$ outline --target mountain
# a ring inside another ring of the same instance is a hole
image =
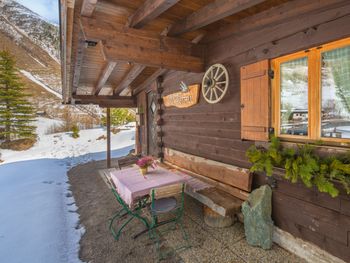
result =
[[[18,66],[23,75],[35,82],[56,95],[61,95],[60,65],[59,62],[59,29],[57,25],[52,24],[27,8],[12,0],[0,0],[0,49],[7,49],[16,57]]]
[[[15,57],[24,82],[28,91],[32,95],[31,99],[38,109],[38,111],[43,112],[50,117],[54,118],[62,116],[66,106],[61,104],[61,73],[59,55],[60,57],[60,47],[59,29],[58,25],[54,24],[13,0],[0,0],[0,50],[8,50]],[[79,107],[74,107],[70,110],[80,115],[84,113],[97,117],[101,112],[97,107],[81,106]]]

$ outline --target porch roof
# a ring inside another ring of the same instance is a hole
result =
[[[287,0],[199,0],[75,0],[60,0],[61,53],[63,96],[64,103],[71,104],[97,104],[103,107],[135,107],[135,96],[152,84],[157,77],[169,71],[203,72],[205,68],[204,57],[206,50],[206,43],[213,41],[213,36],[219,33],[217,29],[231,27],[250,16],[285,2]]]

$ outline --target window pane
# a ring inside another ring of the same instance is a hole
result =
[[[322,80],[321,78],[322,96],[322,111],[321,118],[322,122],[321,133],[323,137],[350,138],[350,46],[341,48],[322,53],[321,70]]]
[[[285,134],[305,136],[308,134],[308,61],[307,56],[303,58],[297,59],[290,61],[281,64],[280,69],[281,74],[280,83],[281,96],[280,107],[281,112],[280,113],[280,134]]]

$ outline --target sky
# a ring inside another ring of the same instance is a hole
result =
[[[23,5],[41,16],[54,23],[57,24],[59,23],[59,17],[58,19],[59,14],[58,7],[58,0],[15,0],[19,3]]]

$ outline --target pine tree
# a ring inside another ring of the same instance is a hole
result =
[[[0,127],[4,127],[0,132],[0,136],[3,136],[7,142],[15,139],[24,138],[35,138],[35,127],[31,124],[35,119],[35,113],[33,105],[28,100],[29,94],[24,92],[24,85],[20,80],[15,64],[15,60],[8,51],[0,51]]]

